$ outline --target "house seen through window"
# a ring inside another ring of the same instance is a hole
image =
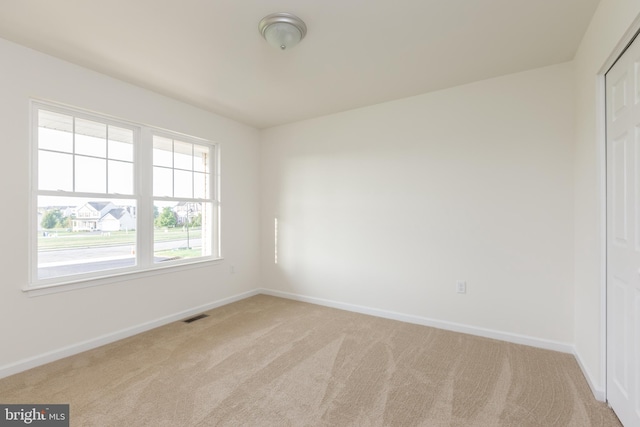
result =
[[[217,192],[215,186],[217,146],[198,139],[56,106],[33,102],[34,186],[34,237],[32,241],[32,287],[38,287],[108,276],[212,259],[219,257]]]

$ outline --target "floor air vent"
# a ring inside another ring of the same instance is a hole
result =
[[[185,320],[183,322],[187,323],[191,323],[198,320],[208,317],[208,315],[206,314],[202,314],[195,316]]]

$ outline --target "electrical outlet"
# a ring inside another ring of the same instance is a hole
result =
[[[230,274],[235,274],[235,267],[234,265],[230,265]]]
[[[456,289],[457,293],[463,294],[467,293],[466,292],[467,285],[465,281],[458,281],[456,284]]]

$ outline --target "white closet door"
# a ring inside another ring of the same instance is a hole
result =
[[[625,426],[640,426],[640,40],[636,39],[606,75],[607,131],[607,392],[609,403]]]

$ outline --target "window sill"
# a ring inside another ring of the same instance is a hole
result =
[[[21,290],[30,297],[34,297],[69,291],[114,283],[139,279],[163,274],[177,272],[199,268],[203,268],[218,264],[222,262],[225,258],[216,258],[190,262],[177,265],[158,266],[152,269],[142,271],[130,272],[88,279],[82,279],[60,283],[25,287]]]

